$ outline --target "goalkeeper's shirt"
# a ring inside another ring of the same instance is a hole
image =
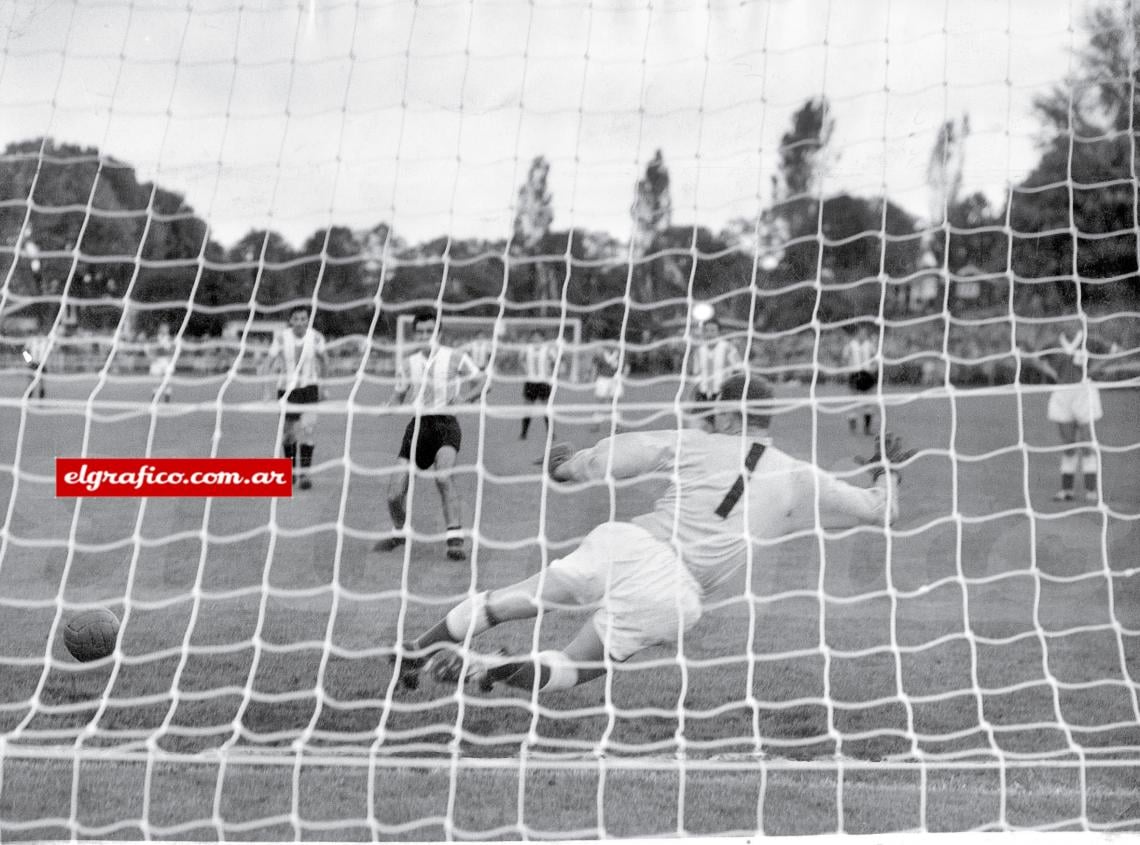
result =
[[[750,541],[774,539],[816,526],[817,503],[820,526],[831,527],[885,521],[888,498],[887,481],[868,488],[854,486],[817,467],[774,448],[769,439],[737,434],[716,434],[694,429],[618,434],[574,455],[559,471],[574,482],[651,477],[667,481],[667,488],[650,512],[630,520],[675,548],[706,594],[725,582],[746,560]],[[891,519],[897,514],[897,504],[891,500]]]

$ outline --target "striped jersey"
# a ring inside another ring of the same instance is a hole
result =
[[[418,409],[426,411],[439,411],[456,402],[465,381],[479,374],[479,370],[470,356],[465,352],[441,345],[431,350],[421,350],[414,352],[403,361],[397,373],[396,393],[404,394],[410,391],[410,396],[404,396]]]
[[[473,339],[463,347],[477,367],[482,370],[486,370],[490,365],[492,354],[492,343],[489,338],[478,337]]]
[[[269,360],[279,359],[283,367],[278,380],[278,387],[286,391],[318,384],[322,374],[321,369],[326,347],[325,339],[321,333],[311,328],[307,329],[302,337],[298,338],[291,328],[286,328],[275,333],[268,355]]]
[[[795,458],[772,446],[768,439],[739,434],[723,434],[687,429],[619,434],[578,453],[559,469],[559,475],[577,482],[642,477],[659,479],[668,485],[650,512],[630,520],[674,548],[706,594],[725,583],[747,560],[751,543],[769,541],[815,527],[817,502],[822,525],[829,527],[885,522],[889,505],[891,520],[897,515],[897,505],[884,480],[868,488],[854,486],[810,463]]]
[[[621,361],[621,351],[615,346],[604,346],[596,351],[594,358],[594,364],[596,375],[603,378],[611,378],[617,375]]]
[[[697,378],[697,389],[706,396],[714,396],[720,393],[723,384],[728,378],[742,369],[743,365],[741,355],[735,346],[725,338],[720,338],[714,344],[702,343],[696,347],[692,360],[692,374]]]
[[[876,354],[876,345],[868,338],[851,338],[844,348],[844,362],[846,367],[853,371],[865,371],[869,372],[874,369],[873,365]]]
[[[523,352],[523,362],[526,381],[548,383],[553,381],[555,376],[557,363],[557,350],[555,344],[543,340],[543,342],[527,344]]]

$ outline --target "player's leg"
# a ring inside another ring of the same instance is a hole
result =
[[[579,599],[574,583],[557,565],[553,565],[543,573],[539,573],[515,584],[494,590],[481,592],[458,603],[441,619],[420,635],[404,644],[404,653],[398,669],[403,685],[413,688],[417,685],[419,669],[433,656],[448,646],[463,643],[469,636],[473,638],[504,622],[535,617],[545,602],[552,606],[563,606],[577,603]]]
[[[527,439],[531,422],[529,406],[533,404],[535,399],[533,386],[531,382],[524,382],[523,389],[524,415],[521,421],[520,440]]]
[[[34,393],[41,399],[46,398],[46,392],[44,382],[44,378],[39,366],[38,362],[29,362],[29,368],[28,372],[29,378],[29,393]]]
[[[849,431],[853,435],[857,433],[858,423],[858,417],[859,405],[854,402],[846,415]],[[856,384],[856,374],[853,373],[848,376],[848,392],[854,401],[860,396]]]
[[[1084,423],[1074,423],[1074,432],[1073,441],[1076,445],[1075,451],[1078,457],[1080,470],[1083,477],[1084,497],[1086,501],[1095,502],[1098,498],[1098,491],[1099,463],[1097,453],[1092,444],[1092,438],[1091,425]]]
[[[604,664],[605,645],[598,634],[595,624],[592,620],[584,624],[570,643],[561,650],[550,649],[539,652],[534,659],[510,660],[488,667],[485,674],[490,683],[501,682],[514,687],[530,691],[537,685],[540,691],[567,689],[603,676],[606,671]]]
[[[453,480],[453,470],[456,462],[458,450],[454,445],[446,444],[440,447],[436,453],[433,465],[436,485],[440,496],[446,531],[447,556],[453,560],[466,560],[467,555],[464,546],[462,522],[462,505]]]
[[[544,410],[543,419],[545,432],[549,439],[552,430],[551,409],[551,405],[550,401],[552,393],[552,384],[546,383],[541,386],[540,398],[544,405]]]
[[[385,552],[391,551],[405,544],[406,538],[403,534],[407,517],[407,496],[410,480],[411,466],[407,458],[397,458],[397,467],[389,481],[386,496],[386,503],[393,526],[394,532],[392,536],[383,538],[375,544],[374,551]]]
[[[315,445],[315,435],[316,415],[312,413],[303,413],[295,426],[297,444],[296,448],[299,456],[299,485],[302,490],[308,490],[313,486],[309,476]]]
[[[289,460],[294,481],[296,481],[297,449],[296,437],[297,419],[297,415],[293,414],[287,413],[283,424],[282,433],[282,441],[281,445],[283,456]]]
[[[1078,438],[1079,425],[1073,421],[1058,422],[1058,429],[1061,440],[1064,445],[1060,462],[1061,486],[1053,498],[1058,501],[1068,501],[1073,499],[1076,473],[1079,466],[1080,451],[1075,444]]]

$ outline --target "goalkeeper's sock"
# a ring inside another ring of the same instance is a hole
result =
[[[493,668],[488,671],[488,677],[493,681],[502,681],[512,686],[526,690],[533,690],[536,682],[540,691],[549,690],[566,689],[576,686],[578,682],[578,671],[562,651],[548,650],[539,653],[536,673],[536,662],[531,660],[521,661],[512,661]]]
[[[500,620],[493,614],[488,605],[488,593],[484,591],[459,603],[440,621],[416,640],[417,646],[422,648],[440,642],[460,643],[469,635],[476,636],[499,624]]]

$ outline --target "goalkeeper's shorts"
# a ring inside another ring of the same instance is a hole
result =
[[[605,522],[593,529],[574,552],[552,563],[549,570],[559,574],[579,604],[597,607],[593,620],[597,634],[614,660],[621,661],[648,647],[676,642],[680,632],[690,629],[701,617],[700,587],[673,549],[639,526],[622,522]]]
[[[1060,423],[1069,423],[1088,424],[1104,416],[1098,387],[1090,382],[1082,382],[1060,386],[1051,393],[1047,409],[1048,420]]]

